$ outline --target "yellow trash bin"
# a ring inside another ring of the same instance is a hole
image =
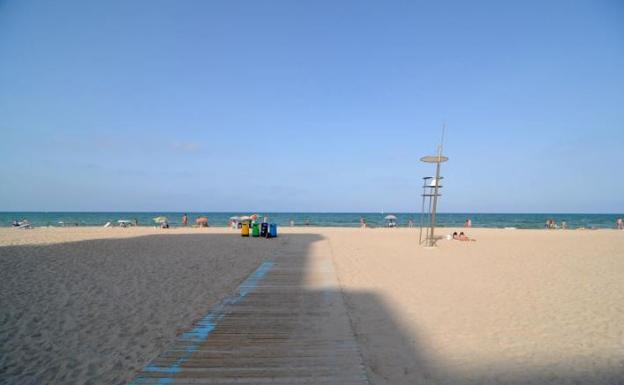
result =
[[[242,222],[241,232],[241,236],[245,237],[249,237],[249,231],[250,233],[249,224],[248,222],[244,222],[243,224]]]

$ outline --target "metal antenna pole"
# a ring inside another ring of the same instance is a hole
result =
[[[434,190],[432,207],[431,214],[431,233],[429,239],[429,246],[435,246],[435,236],[434,236],[436,221],[436,212],[437,206],[438,190],[440,182],[440,168],[441,158],[443,151],[444,139],[445,133],[446,123],[443,123],[442,130],[441,141],[438,147],[438,152],[437,156],[438,158],[436,164],[436,172]]]
[[[436,213],[437,203],[438,191],[440,175],[440,161],[436,165],[435,187],[434,188],[433,200],[431,214],[431,234],[429,238],[429,246],[434,246],[435,244],[434,233],[436,221]]]
[[[445,136],[446,122],[444,122],[442,128],[441,140],[440,144],[438,148],[438,158],[436,164],[436,169],[435,184],[433,200],[432,214],[431,223],[431,229],[430,246],[434,246],[435,242],[434,233],[436,222],[436,213],[437,205],[438,191],[440,179],[440,165],[442,161],[442,156]]]
[[[441,176],[440,175],[441,163],[448,161],[448,157],[442,155],[443,153],[444,140],[446,124],[444,122],[442,129],[441,141],[440,144],[437,148],[437,155],[431,156],[423,156],[420,160],[427,163],[436,163],[436,171],[435,176],[432,181],[433,185],[428,186],[430,192],[422,194],[424,198],[426,195],[429,199],[429,208],[428,213],[430,216],[430,225],[428,229],[426,238],[428,247],[435,247],[435,232],[437,204],[437,200],[439,193]],[[427,183],[425,182],[424,187],[427,192]],[[425,181],[432,178],[426,177]],[[422,227],[422,218],[421,220],[421,229]]]
[[[438,156],[439,156],[443,153],[443,149],[445,136],[446,122],[444,122],[442,128],[442,132],[440,146],[440,150]]]
[[[420,221],[419,240],[419,245],[423,244],[422,243],[422,232],[424,219],[425,197],[426,190],[423,186],[422,202],[421,209]]]

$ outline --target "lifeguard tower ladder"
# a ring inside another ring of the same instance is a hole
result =
[[[448,161],[448,157],[442,155],[442,147],[440,146],[438,150],[438,155],[430,156],[425,156],[420,159],[423,162],[436,164],[436,170],[435,177],[423,177],[423,188],[421,214],[419,244],[423,244],[427,247],[434,247],[436,242],[435,234],[437,201],[441,195],[439,191],[442,187],[440,183],[443,178],[440,174],[440,167],[441,163]],[[423,238],[423,229],[425,233]]]

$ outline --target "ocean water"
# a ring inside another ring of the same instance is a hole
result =
[[[556,214],[543,213],[531,214],[515,214],[444,213],[439,213],[437,217],[438,227],[457,227],[462,226],[465,220],[470,218],[474,227],[498,228],[513,227],[524,229],[543,228],[546,220],[553,219],[559,224],[565,220],[569,228],[614,228],[616,219],[624,216],[624,214]],[[147,226],[154,226],[152,218],[163,215],[168,217],[171,226],[181,226],[183,212],[0,212],[0,227],[10,226],[14,220],[26,219],[35,226],[102,226],[109,221],[115,224],[120,219],[132,220],[137,219],[140,225]],[[269,221],[280,226],[289,226],[291,220],[298,226],[304,226],[307,222],[310,226],[355,227],[359,226],[360,218],[364,218],[370,226],[376,227],[383,226],[385,215],[394,214],[400,227],[407,226],[409,219],[413,221],[416,227],[420,224],[420,213],[270,213],[257,212],[261,218],[265,215],[269,217]],[[252,213],[240,212],[189,212],[189,223],[194,223],[194,219],[199,216],[208,216],[210,226],[225,227],[231,216],[248,215]]]

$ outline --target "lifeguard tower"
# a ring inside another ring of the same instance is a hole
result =
[[[438,149],[438,155],[429,156],[425,156],[420,159],[422,162],[436,164],[435,177],[423,177],[423,186],[420,229],[419,244],[423,244],[427,247],[434,247],[436,242],[434,233],[436,222],[437,197],[441,196],[440,192],[442,176],[440,176],[440,164],[448,161],[448,157],[442,155],[442,144]],[[426,231],[423,237],[423,230]]]

